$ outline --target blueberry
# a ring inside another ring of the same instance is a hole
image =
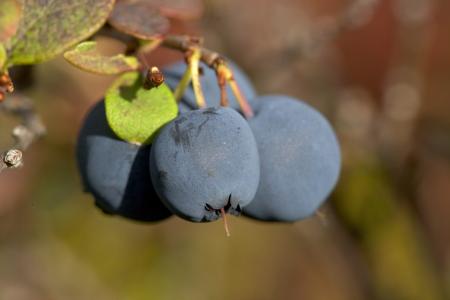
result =
[[[204,74],[201,77],[201,81],[206,103],[208,107],[220,106],[220,92],[215,71],[202,62],[201,65]],[[249,100],[256,97],[256,92],[248,76],[234,63],[227,60],[228,65],[230,66],[234,74],[235,79],[241,89],[244,96]],[[179,81],[182,77],[187,67],[186,63],[183,60],[166,67],[162,70],[165,77],[165,81],[173,91],[177,86]],[[185,109],[194,109],[198,108],[196,102],[195,95],[191,85],[189,85],[184,94],[181,103],[183,104],[179,111],[185,111]],[[229,86],[227,86],[227,93],[230,107],[239,110],[239,105]]]
[[[248,121],[257,141],[261,165],[261,175],[259,187],[254,200],[243,211],[246,215],[256,219],[267,221],[284,221],[289,222],[303,219],[313,214],[326,199],[336,184],[339,175],[341,162],[339,145],[333,130],[327,120],[317,111],[310,106],[295,99],[285,96],[272,95],[259,97],[254,101],[258,103],[256,107],[255,116]]]
[[[94,195],[96,205],[106,213],[119,215],[131,219],[143,221],[156,221],[168,218],[171,214],[159,200],[153,188],[149,174],[148,159],[150,152],[150,145],[144,146],[133,145],[118,139],[110,129],[106,119],[104,101],[100,101],[93,108],[86,117],[78,138],[77,153],[78,166],[85,189]]]
[[[151,152],[150,164],[151,176],[155,188],[160,197],[171,211],[181,217],[190,221],[197,222],[217,220],[220,216],[220,209],[232,214],[236,214],[253,199],[257,189],[259,180],[259,159],[256,142],[249,126],[245,119],[233,109],[221,107],[213,107],[205,109],[195,110],[180,115],[162,129],[154,141]]]

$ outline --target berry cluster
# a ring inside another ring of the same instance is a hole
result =
[[[258,96],[246,75],[235,65],[231,63],[234,76],[255,114],[247,120],[241,114],[237,100],[230,96],[229,107],[219,107],[220,92],[215,72],[205,67],[201,80],[208,108],[196,109],[196,99],[192,89],[188,88],[179,103],[180,114],[161,129],[151,145],[137,146],[118,139],[107,125],[103,101],[98,103],[88,115],[79,136],[77,150],[78,163],[85,189],[95,197],[97,206],[107,213],[114,214],[141,221],[155,221],[165,219],[173,213],[187,220],[195,222],[213,221],[228,213],[237,215],[241,213],[256,220],[290,222],[300,220],[312,215],[326,199],[336,184],[340,169],[340,151],[336,137],[328,121],[317,111],[305,103],[290,97],[278,95]],[[186,64],[179,62],[163,70],[166,84],[175,89],[186,69]]]

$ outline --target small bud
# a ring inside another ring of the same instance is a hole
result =
[[[14,86],[12,82],[10,81],[11,82],[7,85],[6,86],[6,90],[8,93],[12,93],[14,90]]]
[[[9,76],[5,73],[4,73],[0,75],[0,85],[5,85],[9,83],[10,81],[10,80]]]
[[[14,86],[11,80],[11,79],[7,73],[4,73],[0,75],[0,87],[6,88],[5,89],[8,93],[12,93],[14,90]]]
[[[5,163],[9,166],[14,168],[18,167],[22,165],[22,153],[20,150],[14,149],[10,149],[12,150],[7,151],[3,159],[4,163]]]
[[[157,67],[152,67],[151,72],[151,79],[152,83],[153,83],[157,86],[161,85],[164,81],[164,77],[162,73]]]
[[[152,67],[147,73],[144,84],[144,88],[149,89],[160,86],[164,81],[164,77],[162,72],[156,67]]]

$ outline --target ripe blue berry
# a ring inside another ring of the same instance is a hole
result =
[[[150,162],[151,177],[156,190],[163,201],[172,212],[183,218],[194,222],[211,221],[219,218],[221,209],[229,213],[236,214],[253,199],[257,189],[259,180],[259,159],[256,142],[249,126],[245,119],[232,108],[213,107],[183,113],[163,128],[153,143]]]
[[[149,173],[148,158],[150,151],[150,145],[144,146],[133,145],[118,139],[110,129],[106,119],[104,101],[99,101],[87,115],[78,138],[77,149],[77,158],[82,180],[86,190],[94,196],[96,205],[106,213],[120,215],[127,218],[143,221],[156,221],[168,218],[171,214],[160,201],[152,186]]]
[[[257,141],[261,165],[261,177],[258,190],[254,200],[244,209],[244,214],[256,219],[268,221],[284,221],[289,222],[303,219],[313,214],[326,199],[336,184],[340,170],[341,159],[339,145],[333,130],[327,120],[317,111],[305,103],[289,97],[272,95],[255,98],[256,107],[255,116],[248,121]]]

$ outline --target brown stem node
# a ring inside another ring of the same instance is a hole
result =
[[[220,105],[225,107],[229,106],[229,103],[227,95],[226,87],[226,83],[227,83],[225,74],[218,69],[216,69],[216,74],[220,91]]]

